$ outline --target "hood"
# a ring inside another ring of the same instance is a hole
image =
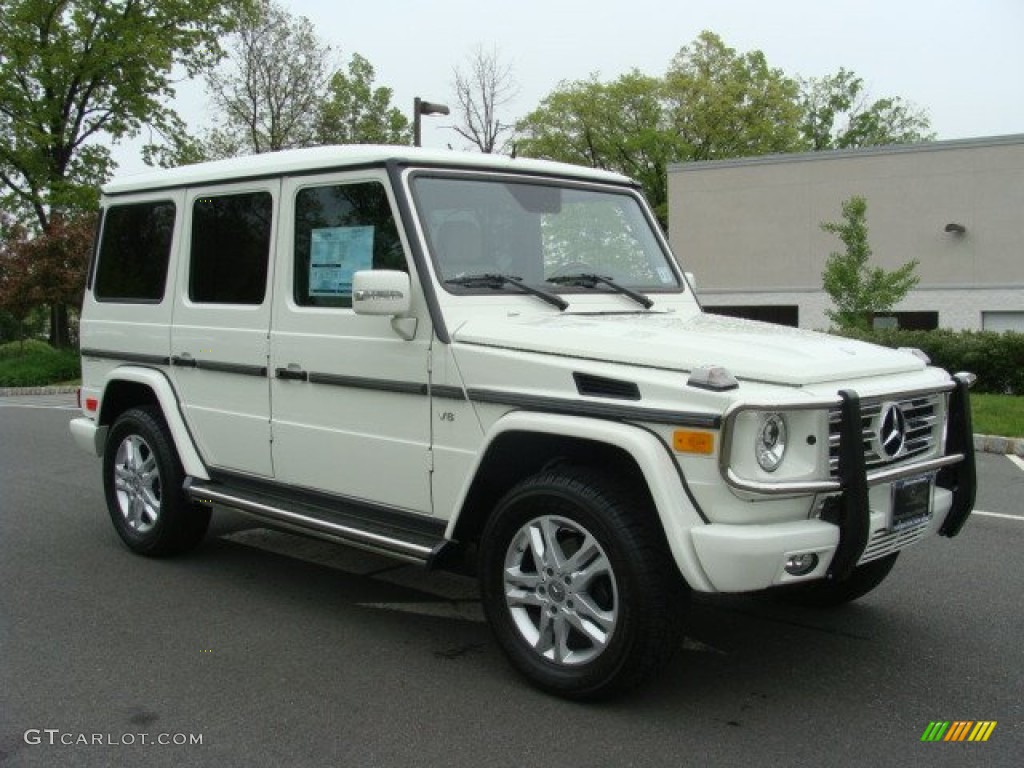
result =
[[[699,313],[689,317],[654,313],[623,315],[566,315],[523,318],[474,319],[459,327],[453,335],[455,342],[686,372],[705,365],[723,366],[738,378],[792,386],[801,386],[832,381],[913,372],[925,368],[924,362],[911,354],[845,338],[783,326]]]

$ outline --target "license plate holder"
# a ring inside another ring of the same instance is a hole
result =
[[[935,474],[930,474],[897,481],[892,484],[890,511],[890,530],[897,531],[920,524],[930,519],[933,513],[932,503]]]

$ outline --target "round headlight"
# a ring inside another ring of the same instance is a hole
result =
[[[767,472],[774,472],[780,465],[785,455],[787,440],[787,431],[785,417],[780,413],[766,413],[761,418],[759,427],[755,440],[755,456],[760,467]]]

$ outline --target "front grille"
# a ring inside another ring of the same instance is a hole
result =
[[[894,465],[931,454],[941,440],[944,413],[942,392],[908,397],[898,395],[888,398],[866,399],[861,402],[862,432],[865,464],[868,471],[887,465]],[[894,458],[883,455],[879,449],[877,434],[883,406],[888,403],[897,403],[906,418],[906,432],[905,449]],[[841,412],[836,407],[829,412],[829,431],[830,470],[832,478],[838,476]]]
[[[876,532],[871,538],[858,563],[862,564],[875,560],[902,549],[916,542],[924,537],[928,531],[929,520],[924,520],[914,526],[897,531],[881,530]]]

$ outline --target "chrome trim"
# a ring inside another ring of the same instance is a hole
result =
[[[818,481],[766,482],[747,480],[741,478],[735,474],[731,468],[726,468],[723,477],[729,485],[737,489],[771,496],[786,495],[806,495],[818,493],[835,493],[843,490],[839,480]]]
[[[721,445],[718,458],[720,474],[728,485],[737,490],[769,496],[802,495],[821,493],[835,493],[842,490],[842,485],[837,479],[807,480],[786,482],[782,481],[775,482],[751,480],[739,477],[729,465],[733,445],[734,423],[739,414],[745,411],[769,411],[783,413],[810,410],[832,410],[840,407],[843,401],[837,396],[784,405],[777,403],[736,401],[723,412],[721,427]],[[875,485],[936,470],[964,461],[964,454],[955,454],[922,462],[902,464],[898,467],[870,472],[866,476],[868,486]],[[950,391],[956,387],[952,379],[947,382],[927,388],[873,395],[871,399],[899,400],[917,398]],[[832,443],[827,438],[820,447],[827,451]]]
[[[926,474],[948,466],[962,462],[965,458],[963,454],[958,453],[912,464],[902,464],[897,467],[867,473],[867,482],[869,486],[877,485],[921,474]]]

